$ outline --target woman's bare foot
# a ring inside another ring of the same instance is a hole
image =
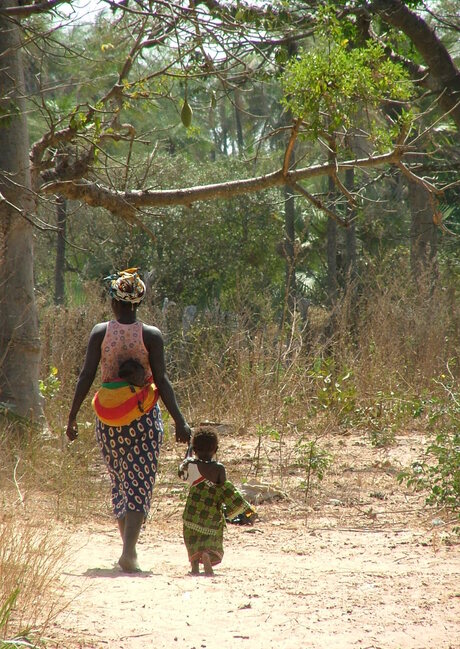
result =
[[[203,554],[202,552],[202,561],[204,569],[204,574],[207,576],[213,576],[214,572],[212,566],[211,560],[208,554],[204,552]]]
[[[118,562],[123,571],[131,573],[137,572],[141,572],[137,559],[136,545],[139,537],[140,532],[145,516],[143,512],[133,511],[128,511],[123,519],[119,519],[118,525],[123,537],[123,551]]]
[[[122,554],[119,559],[118,563],[123,571],[129,573],[141,572],[141,569],[139,565],[136,557],[127,557]]]

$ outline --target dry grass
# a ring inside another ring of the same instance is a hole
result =
[[[9,510],[4,508],[0,522],[0,601],[2,605],[16,592],[17,596],[9,615],[6,615],[0,630],[0,638],[6,639],[20,635],[26,635],[36,640],[40,639],[51,622],[66,606],[60,579],[69,551],[65,535],[62,530],[49,525],[43,518],[37,517],[16,507]]]
[[[255,315],[247,309],[224,314],[216,310],[201,313],[186,336],[182,334],[180,308],[171,309],[167,319],[150,305],[142,306],[140,318],[158,325],[165,335],[168,366],[182,408],[192,422],[208,419],[229,421],[236,427],[254,431],[258,426],[285,427],[286,422],[307,419],[310,429],[317,414],[319,430],[324,416],[318,406],[327,373],[333,383],[349,373],[355,406],[369,406],[377,395],[411,399],[436,390],[433,381],[444,372],[447,364],[460,355],[460,310],[455,288],[432,290],[420,280],[417,294],[413,289],[405,268],[389,268],[387,275],[370,275],[360,293],[348,293],[336,306],[333,313],[317,307],[310,308],[310,318],[306,326],[298,317],[281,332],[276,317],[267,305]],[[49,426],[55,436],[62,434],[77,375],[82,363],[88,335],[94,323],[110,317],[108,305],[94,290],[87,290],[88,300],[86,307],[68,309],[42,308],[43,376],[45,380],[54,366],[58,369],[59,392],[46,402],[46,415]],[[341,420],[340,403],[333,403],[338,394],[329,395],[327,420],[337,414]],[[92,422],[94,417],[88,399],[81,410],[79,421]],[[303,435],[307,424],[305,420],[300,426]],[[450,363],[455,375],[459,370]]]
[[[238,448],[238,460],[233,468],[242,477],[262,476],[291,490],[293,498],[302,498],[306,489],[301,485],[308,472],[309,442],[315,442],[315,453],[328,452],[328,441],[345,433],[365,435],[372,429],[386,443],[396,444],[395,430],[400,435],[414,426],[410,404],[438,395],[435,381],[449,364],[451,375],[457,381],[459,369],[452,360],[459,357],[460,310],[455,290],[421,291],[415,296],[403,271],[390,276],[373,278],[363,293],[345,296],[333,313],[319,307],[311,308],[308,325],[295,318],[282,332],[268,306],[257,317],[246,309],[227,314],[216,312],[202,313],[186,336],[182,334],[180,312],[171,313],[167,319],[147,304],[141,308],[140,318],[158,325],[166,335],[168,368],[182,408],[191,423],[209,420],[229,422]],[[57,578],[66,555],[61,529],[56,537],[44,521],[78,522],[94,515],[108,516],[109,483],[94,440],[94,416],[88,398],[79,413],[80,436],[77,442],[69,445],[63,435],[70,403],[92,324],[110,317],[109,306],[94,290],[88,290],[86,307],[58,308],[41,305],[42,375],[47,427],[46,434],[23,430],[17,437],[13,423],[0,423],[0,485],[3,495],[3,513],[0,526],[1,603],[19,586],[18,602],[5,633],[14,634],[25,626],[43,630],[60,606]],[[159,492],[167,486],[169,470],[165,463],[159,477]],[[343,471],[334,458],[331,473]],[[419,416],[415,425],[421,430],[426,422]]]
[[[4,610],[0,618],[0,640],[24,635],[35,643],[44,637],[51,623],[67,605],[63,592],[62,574],[72,547],[69,541],[72,527],[64,524],[70,521],[74,524],[103,506],[103,499],[95,497],[100,490],[100,482],[93,456],[94,445],[85,434],[80,445],[73,447],[63,444],[63,439],[32,429],[28,429],[21,423],[2,420],[0,424],[0,491],[2,495],[0,523],[0,608]]]
[[[272,430],[263,434],[264,443],[281,448],[280,438],[319,439],[330,430],[344,432],[353,428],[379,435],[376,443],[392,443],[394,434],[410,426],[418,403],[441,394],[436,382],[448,365],[457,381],[459,369],[452,360],[460,356],[460,310],[456,286],[434,290],[421,278],[416,292],[405,267],[402,263],[385,271],[371,270],[360,290],[346,294],[332,312],[320,307],[311,307],[307,324],[296,317],[280,332],[278,320],[268,304],[254,304],[257,315],[249,308],[247,299],[242,299],[233,312],[223,313],[216,309],[200,313],[187,335],[182,332],[182,311],[174,306],[166,316],[147,303],[139,311],[140,319],[159,325],[165,337],[168,368],[182,409],[192,424],[205,420],[226,421],[237,431],[247,431],[260,446],[261,431]],[[111,317],[108,303],[92,285],[87,291],[86,306],[69,308],[41,307],[43,353],[42,375],[46,384],[53,368],[57,368],[58,387],[53,391],[52,379],[45,409],[50,435],[45,462],[36,464],[35,473],[42,477],[40,486],[52,495],[58,515],[85,514],[87,497],[81,501],[76,485],[86,484],[91,507],[96,505],[104,472],[99,463],[93,437],[94,416],[88,398],[80,411],[79,420],[82,433],[79,443],[69,448],[61,442],[67,414],[89,333],[94,323]],[[418,427],[425,425],[422,417],[415,422]],[[282,462],[277,460],[278,471],[282,471]]]

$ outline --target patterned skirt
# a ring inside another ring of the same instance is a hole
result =
[[[111,493],[113,512],[118,519],[124,517],[128,511],[143,512],[146,518],[149,512],[152,494],[156,476],[158,460],[163,437],[163,426],[159,408],[157,404],[153,409],[128,425],[115,427],[105,424],[96,418],[96,437],[110,476],[112,489]]]

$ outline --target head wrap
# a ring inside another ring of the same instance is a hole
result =
[[[109,294],[112,299],[123,302],[134,304],[140,303],[144,299],[146,288],[144,283],[140,278],[137,272],[138,268],[129,268],[106,277],[104,280],[109,282]]]

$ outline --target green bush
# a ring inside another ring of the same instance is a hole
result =
[[[447,384],[442,381],[438,381],[444,391],[443,396],[430,398],[425,404],[428,415],[428,424],[432,438],[425,452],[424,457],[412,463],[409,469],[402,472],[398,477],[399,482],[404,482],[417,490],[423,490],[428,492],[425,502],[438,506],[445,506],[460,517],[460,393],[451,385]]]
[[[302,438],[296,443],[296,453],[299,466],[304,470],[305,477],[300,484],[307,500],[313,487],[316,486],[315,481],[321,482],[328,468],[331,466],[333,459],[330,453],[318,444],[317,440],[309,440]]]

